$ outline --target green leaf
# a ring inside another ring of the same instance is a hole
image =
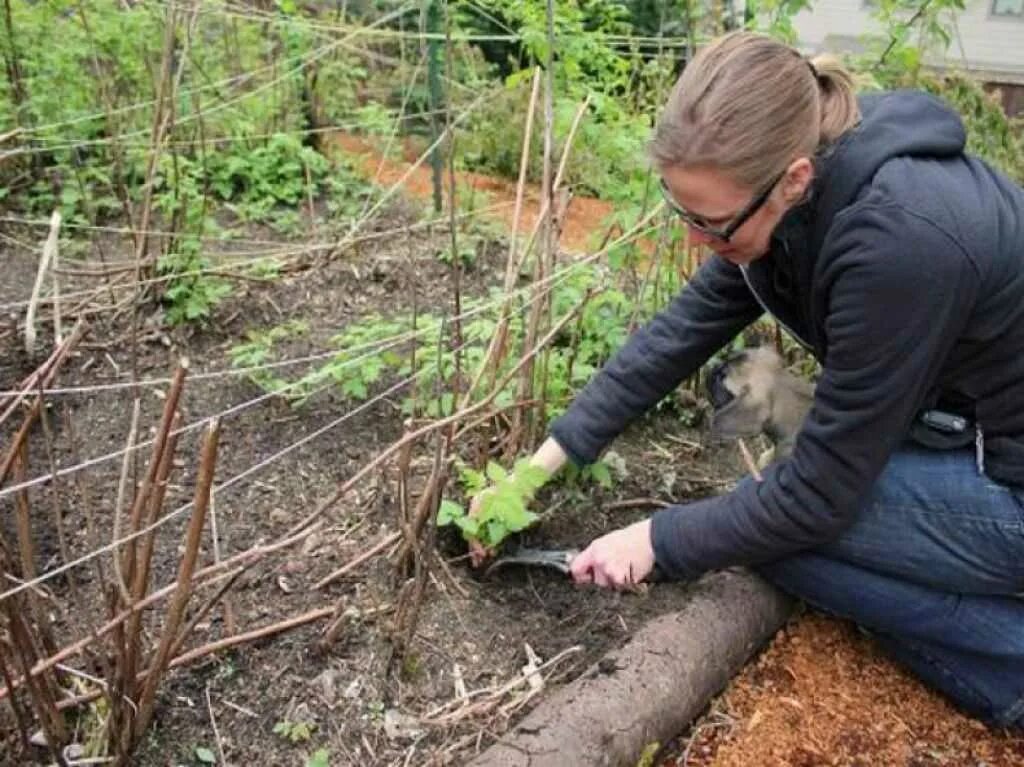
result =
[[[443,526],[456,522],[458,519],[466,516],[466,512],[462,506],[450,500],[442,500],[438,511],[436,525]]]
[[[349,396],[359,400],[365,400],[368,396],[368,390],[363,381],[357,378],[353,378],[346,381],[342,386],[342,391]]]
[[[486,475],[491,481],[496,483],[506,479],[508,475],[506,471],[498,464],[492,461],[489,461],[486,468]]]
[[[462,531],[464,538],[469,539],[473,539],[480,538],[480,522],[478,517],[473,517],[467,515],[458,517],[453,520],[456,526]],[[489,540],[484,543],[491,543]]]
[[[512,532],[518,532],[527,528],[535,523],[538,519],[538,515],[529,511],[523,506],[510,507],[502,516],[502,520],[505,526]]]
[[[329,767],[329,753],[327,749],[321,748],[316,751],[306,762],[306,767]]]
[[[516,463],[514,470],[514,479],[516,486],[523,494],[532,496],[533,493],[547,482],[550,477],[550,473],[542,467],[536,466],[530,463],[528,459],[523,459]]]
[[[468,467],[462,467],[460,470],[460,479],[467,492],[474,495],[484,489],[487,483],[487,479],[483,473],[472,469]]]
[[[603,488],[611,488],[613,483],[609,468],[604,462],[596,462],[590,466],[590,474]]]
[[[200,746],[194,748],[195,757],[201,762],[205,764],[216,764],[217,762],[216,757],[212,750],[208,748]]]

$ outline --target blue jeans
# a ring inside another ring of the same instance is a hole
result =
[[[1024,726],[1024,600],[1017,595],[1024,593],[1024,489],[1009,489],[978,473],[973,450],[937,451],[906,445],[893,456],[853,525],[835,542],[755,568],[763,577],[814,607],[850,619],[870,630],[895,658],[970,713],[997,726]]]

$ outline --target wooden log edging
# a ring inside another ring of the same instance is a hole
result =
[[[655,741],[663,744],[680,733],[787,619],[792,611],[793,601],[751,571],[736,569],[705,576],[694,586],[681,610],[654,618],[621,649],[608,654],[579,677],[547,698],[504,738],[469,763],[469,767],[608,767],[635,765],[644,748]]]

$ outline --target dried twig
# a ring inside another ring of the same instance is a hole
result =
[[[209,612],[215,605],[219,603],[244,572],[248,570],[251,565],[247,565],[238,568],[229,575],[224,583],[193,616],[181,631],[176,639],[171,651],[171,655],[175,656],[180,653],[182,647],[197,625]],[[228,634],[236,633],[228,630]]]
[[[34,354],[36,341],[35,317],[45,276],[51,262],[55,259],[58,248],[61,217],[59,210],[54,210],[51,216],[49,234],[45,242],[38,268],[36,278],[26,314],[25,323],[25,351],[30,355]],[[59,317],[59,308],[56,313]],[[57,300],[56,294],[53,300]]]
[[[85,334],[87,327],[83,321],[79,321],[68,338],[51,357],[45,366],[45,372],[41,367],[30,379],[31,383],[8,406],[0,419],[0,425],[29,391],[48,388],[71,352]],[[12,439],[0,466],[0,484],[5,482],[14,462],[15,457],[27,438],[28,434],[38,415],[41,407],[41,399],[37,398],[27,413],[20,428]]]
[[[223,745],[214,714],[211,700],[209,683],[205,687],[205,696],[207,708],[217,747],[218,752],[220,759],[219,764],[225,766],[228,764],[224,754]]]
[[[91,635],[78,640],[43,660],[38,661],[31,669],[31,677],[39,676],[63,661],[82,652],[87,646],[121,627],[130,616],[143,610],[174,593],[177,587],[176,582],[155,591],[113,617]],[[234,572],[226,572],[236,567],[254,564],[266,556],[293,545],[320,529],[322,524],[318,523],[300,533],[268,546],[255,546],[228,559],[217,565],[211,565],[194,573],[193,578],[194,585],[205,585],[234,576]],[[10,688],[0,689],[0,700],[10,694]],[[15,681],[15,689],[25,682],[23,678]]]
[[[170,652],[191,593],[192,576],[198,556],[199,546],[213,482],[220,430],[219,421],[215,419],[210,424],[206,432],[195,494],[194,509],[186,537],[185,553],[179,568],[178,583],[172,603],[169,607],[160,642],[148,671],[145,684],[139,703],[139,712],[132,729],[136,740],[145,732],[151,717],[158,683],[170,659]]]
[[[133,401],[132,415],[121,469],[113,514],[112,541],[121,540],[123,511],[124,507],[124,496],[131,459],[134,454],[134,446],[136,438],[141,404],[137,396]],[[121,565],[121,554],[115,549],[112,553],[112,564],[115,577],[115,584],[119,591],[123,604],[130,605],[132,601]]]
[[[501,700],[506,694],[519,687],[528,684],[528,676],[518,675],[507,683],[495,689],[491,688],[469,692],[467,696],[457,698],[435,709],[420,719],[421,723],[431,726],[448,726],[469,718],[490,712],[499,705]],[[538,673],[552,667],[572,655],[582,652],[584,648],[578,644],[562,651],[537,667],[536,672]],[[468,700],[477,697],[484,697],[475,703],[468,703]]]
[[[173,659],[169,664],[169,668],[176,668],[225,649],[281,633],[300,626],[323,619],[331,615],[334,611],[333,607],[318,608],[273,624],[221,639],[193,649]]]
[[[385,537],[376,544],[343,566],[317,582],[314,587],[316,589],[321,589],[350,572],[366,561],[379,554],[396,542],[401,538],[402,532],[395,532]]]
[[[654,507],[664,508],[670,506],[670,503],[656,498],[644,497],[617,501],[603,505],[603,509],[607,511],[623,510],[635,508]]]
[[[16,696],[12,695],[9,700],[20,734],[23,747],[27,750],[29,746],[29,719],[27,713],[23,711],[21,705]],[[12,674],[8,666],[6,658],[12,654],[12,650],[2,638],[0,638],[0,672],[4,679],[5,684],[9,689],[14,683]]]
[[[166,670],[178,668],[223,650],[260,639],[275,635],[309,623],[324,619],[332,614],[334,607],[316,609],[282,621],[237,635],[227,637],[193,649],[170,660]],[[98,690],[63,700],[58,705],[58,710],[66,710],[95,700],[102,695],[102,691]],[[142,671],[136,677],[137,681],[145,681],[149,676],[149,671]]]
[[[739,438],[737,441],[740,452],[746,466],[752,477],[759,482],[763,481],[763,477],[755,462],[751,453],[743,439]]]

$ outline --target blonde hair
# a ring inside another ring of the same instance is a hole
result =
[[[650,145],[650,154],[659,171],[669,167],[707,166],[724,171],[734,182],[753,188],[763,187],[798,156],[812,157],[824,146],[833,142],[860,120],[853,78],[837,59],[826,55],[807,60],[792,47],[765,35],[741,31],[720,37],[701,50],[686,67],[670,95]]]

